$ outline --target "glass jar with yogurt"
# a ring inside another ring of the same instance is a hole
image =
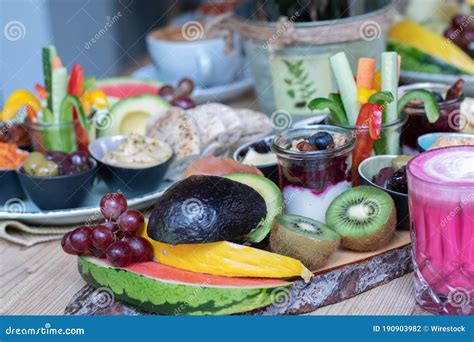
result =
[[[299,215],[312,218],[324,223],[326,210],[335,197],[351,187],[350,169],[351,153],[355,145],[355,136],[353,131],[340,127],[329,125],[316,125],[286,130],[274,138],[271,149],[277,154],[279,174],[279,183],[283,196],[286,213]],[[330,134],[334,142],[324,149],[306,148],[302,151],[298,148],[299,144],[306,144],[311,136],[321,132]]]

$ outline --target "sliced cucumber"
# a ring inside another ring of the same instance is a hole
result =
[[[386,105],[383,116],[382,121],[384,123],[390,123],[398,119],[397,105],[398,83],[398,54],[395,52],[383,52],[381,56],[381,91],[385,92],[389,92],[394,95],[393,101]]]
[[[341,96],[347,118],[350,125],[355,125],[359,113],[358,92],[356,84],[354,80],[354,76],[346,56],[344,52],[339,52],[331,57],[330,60],[331,65]]]
[[[50,46],[43,48],[42,53],[45,87],[47,91],[47,106],[52,112],[52,65],[54,60],[57,55],[56,50],[54,46]]]
[[[52,110],[54,118],[55,118],[55,122],[61,122],[61,105],[63,101],[67,94],[67,71],[65,67],[60,67],[52,71]]]

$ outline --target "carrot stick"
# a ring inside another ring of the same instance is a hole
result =
[[[373,81],[375,70],[376,60],[372,58],[360,58],[359,60],[357,74],[357,87],[363,87],[367,89],[373,89]]]
[[[55,56],[54,60],[53,61],[53,69],[57,69],[61,67],[62,66],[62,62],[59,56]]]

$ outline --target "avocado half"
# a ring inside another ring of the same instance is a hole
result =
[[[224,177],[236,181],[249,186],[258,192],[265,200],[267,213],[265,219],[260,222],[257,227],[247,234],[243,239],[254,243],[258,243],[265,239],[265,238],[269,233],[272,227],[274,219],[277,215],[282,213],[283,209],[283,201],[280,189],[270,180],[264,177],[249,173],[233,173],[223,176]]]
[[[163,195],[158,199],[149,220],[147,231],[149,237],[160,242],[171,244],[188,244],[212,242],[228,240],[236,240],[249,233],[265,221],[267,214],[267,205],[263,197],[251,187],[240,182],[221,177],[197,175],[186,178],[176,183],[165,191]]]
[[[99,119],[103,122],[98,124],[98,137],[135,133],[143,135],[145,134],[145,128],[148,121],[149,117],[165,110],[171,107],[169,103],[160,96],[148,94],[142,94],[122,99],[118,101],[111,107],[107,117]]]

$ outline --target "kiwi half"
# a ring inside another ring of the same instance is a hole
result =
[[[341,235],[341,245],[349,249],[356,251],[372,251],[383,247],[390,239],[395,231],[396,223],[396,211],[394,203],[391,197],[385,191],[369,186],[360,186],[346,191],[334,199],[326,213],[326,224]]]
[[[340,238],[339,234],[334,231],[324,224],[318,221],[298,215],[279,215],[275,218],[273,228],[270,235],[270,249],[274,252],[300,260],[304,265],[312,271],[319,269],[323,266],[339,244]]]

